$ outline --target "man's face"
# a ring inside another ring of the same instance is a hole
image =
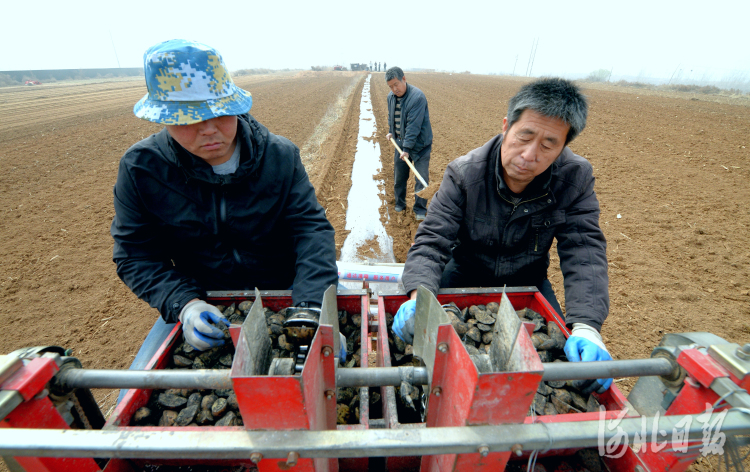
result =
[[[230,159],[235,147],[235,141],[237,130],[237,116],[223,116],[190,125],[170,125],[166,126],[169,133],[181,146],[193,154],[199,157],[212,166],[222,164]]]
[[[402,97],[405,93],[407,88],[406,79],[405,74],[401,81],[396,78],[389,80],[387,84],[396,97]]]
[[[513,193],[520,193],[538,175],[544,172],[562,152],[569,129],[569,125],[557,118],[550,118],[530,110],[525,110],[517,121],[509,129],[507,117],[503,118],[503,132],[504,136],[501,148],[501,156],[503,179]]]

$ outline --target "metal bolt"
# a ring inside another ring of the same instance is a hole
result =
[[[442,389],[439,387],[434,387],[432,390],[432,394],[434,394],[436,396],[440,396],[442,392]]]
[[[640,465],[636,465],[634,468],[634,471],[637,472],[645,472],[644,468]]]
[[[286,465],[290,467],[294,467],[296,465],[299,458],[299,454],[293,451],[288,453]]]
[[[263,456],[261,453],[257,452],[253,452],[250,456],[250,460],[257,465],[263,458]]]
[[[488,447],[483,445],[478,448],[478,453],[483,457],[487,457],[487,456],[489,453],[489,449]]]
[[[511,452],[520,457],[523,453],[523,448],[521,444],[517,443],[511,447]]]
[[[748,343],[743,346],[738,348],[736,351],[736,356],[744,360],[750,360],[750,343]]]
[[[324,357],[328,357],[333,353],[333,349],[329,346],[324,346],[322,353]]]
[[[329,400],[333,398],[334,394],[334,391],[332,390],[326,390],[325,393],[326,396]]]
[[[437,348],[440,352],[445,353],[448,351],[448,347],[447,343],[440,343]]]

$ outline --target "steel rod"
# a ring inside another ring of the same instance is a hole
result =
[[[637,359],[610,361],[543,363],[544,371],[542,380],[547,381],[574,380],[606,378],[616,378],[669,375],[674,368],[670,361],[665,358],[650,358],[648,359]]]
[[[89,457],[135,459],[246,459],[254,452],[261,453],[264,458],[286,458],[290,452],[297,452],[301,458],[334,457],[369,457],[471,453],[486,447],[488,452],[510,451],[513,446],[525,451],[590,447],[607,444],[611,440],[619,440],[618,444],[633,443],[637,434],[644,434],[645,442],[670,447],[673,431],[686,432],[684,437],[700,444],[703,437],[705,425],[721,424],[720,432],[727,435],[750,435],[750,415],[739,411],[729,411],[719,424],[719,413],[709,417],[686,415],[664,416],[653,418],[624,418],[614,428],[606,427],[609,421],[595,421],[428,428],[306,431],[247,431],[239,427],[232,431],[206,429],[202,431],[159,430],[155,428],[121,428],[107,430],[0,429],[0,455],[47,457]]]
[[[136,370],[106,370],[84,369],[68,369],[57,374],[56,379],[63,388],[115,388],[162,389],[170,388],[185,389],[225,389],[233,387],[229,369],[215,370],[154,370],[150,371]]]
[[[399,386],[402,381],[416,385],[424,385],[428,383],[427,369],[424,367],[402,366],[400,367],[381,367],[358,369],[348,369],[338,368],[336,374],[336,383],[337,387],[361,387],[368,386],[372,387],[385,386]]]
[[[62,387],[71,388],[129,388],[152,389],[177,388],[224,389],[233,387],[229,370],[158,370],[150,371],[75,369],[69,369],[58,374],[55,378]],[[662,358],[577,363],[545,363],[542,380],[548,381],[663,375],[669,374],[673,368],[669,360]],[[352,368],[338,368],[336,373],[337,387],[357,387],[398,386],[403,381],[418,385],[427,383],[427,367],[408,367]]]

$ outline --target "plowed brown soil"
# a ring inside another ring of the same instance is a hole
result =
[[[573,151],[589,159],[595,168],[596,190],[601,206],[601,224],[608,242],[611,310],[601,334],[616,359],[648,357],[665,332],[707,331],[738,344],[750,343],[750,107],[747,100],[709,99],[705,95],[673,94],[669,96],[610,86],[582,86],[591,106],[586,130],[570,145]],[[448,162],[483,144],[500,132],[508,101],[527,80],[486,76],[434,74],[406,74],[408,82],[420,88],[427,97],[434,136],[429,179],[441,179]],[[383,75],[374,74],[372,93],[381,144],[384,179],[389,196],[388,207],[391,217],[386,229],[393,237],[397,260],[404,262],[417,227],[413,213],[395,217],[393,194],[393,153],[385,138],[387,131],[386,86]],[[553,247],[550,276],[559,300],[565,307],[559,261]],[[623,380],[617,384],[626,392],[632,385],[632,380]],[[407,207],[413,205],[413,195],[408,196]]]
[[[750,341],[750,106],[717,102],[686,94],[661,95],[611,87],[583,87],[591,100],[588,127],[570,147],[593,163],[602,210],[601,222],[609,244],[611,312],[602,335],[616,359],[648,357],[665,332],[708,331],[741,345]],[[120,156],[131,145],[161,128],[132,116],[132,106],[146,91],[141,80],[93,84],[0,88],[0,249],[0,355],[25,346],[52,344],[73,348],[85,367],[126,369],[158,314],[134,296],[115,275],[109,229],[113,214],[111,193]],[[466,75],[407,74],[407,80],[423,90],[428,99],[434,135],[430,180],[440,180],[447,163],[490,140],[500,130],[508,100],[525,81],[521,79]],[[359,76],[350,72],[242,77],[236,83],[254,94],[253,115],[273,132],[287,137],[301,147],[310,138],[334,99]],[[343,244],[347,196],[358,127],[358,109],[362,85],[359,79],[340,121],[322,146],[320,157],[309,169],[320,200],[337,231],[336,246]],[[372,105],[377,121],[388,204],[381,211],[400,263],[404,261],[418,224],[410,211],[398,217],[393,211],[393,153],[385,137],[387,130],[385,99],[388,90],[381,72],[372,75]],[[561,277],[554,252],[550,276],[562,302]],[[105,413],[114,404],[115,392],[96,392]],[[633,383],[627,379],[617,384],[627,391]]]
[[[120,156],[134,143],[162,127],[139,119],[132,114],[132,107],[147,91],[142,81],[96,84],[0,88],[0,192],[0,265],[3,269],[0,281],[0,353],[7,353],[21,347],[53,344],[71,348],[87,368],[127,368],[159,313],[133,295],[118,278],[112,260],[112,241],[108,231],[113,217],[112,192]],[[253,94],[252,114],[272,131],[302,146],[315,129],[333,101],[358,76],[350,73],[306,76],[271,76],[239,78],[236,83]],[[115,404],[116,393],[96,391],[105,413]]]

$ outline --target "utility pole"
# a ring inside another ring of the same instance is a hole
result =
[[[515,76],[515,71],[518,59],[518,55],[516,55],[512,76]]]
[[[669,80],[667,85],[671,84],[671,80],[672,80],[676,72],[677,72],[681,65],[681,63],[678,63],[678,66],[677,66]]]
[[[531,56],[534,52],[534,41],[536,41],[536,39],[535,39],[531,41],[531,50],[529,53],[529,59],[527,63],[526,61],[526,77],[530,76],[529,75],[529,67],[531,67]]]
[[[115,55],[116,56],[116,60],[118,64],[118,68],[121,68],[119,61],[119,59],[117,55],[115,45],[111,34],[111,30],[108,30],[112,44]]]
[[[536,52],[538,47],[538,38],[535,38],[535,39],[532,44],[532,49],[529,60],[529,64],[527,70],[527,76],[530,76],[532,71]]]

